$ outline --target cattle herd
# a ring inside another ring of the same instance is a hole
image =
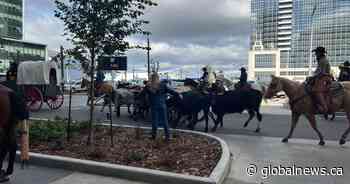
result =
[[[262,115],[260,113],[260,107],[263,97],[263,92],[255,89],[229,90],[222,94],[217,92],[217,87],[214,85],[208,90],[204,92],[198,87],[198,83],[195,80],[187,79],[184,84],[188,90],[176,90],[180,93],[182,98],[175,96],[170,96],[167,98],[168,116],[169,122],[172,128],[184,128],[184,126],[189,129],[194,130],[195,126],[198,122],[205,121],[205,132],[208,132],[209,128],[209,118],[215,123],[211,131],[216,131],[218,126],[223,126],[223,118],[225,114],[248,112],[249,116],[248,120],[244,124],[245,128],[256,115],[258,122],[256,132],[260,132],[260,123],[262,119]],[[129,85],[120,85],[114,91],[111,97],[106,97],[104,106],[111,102],[110,98],[114,104],[118,118],[120,115],[120,107],[124,105],[128,107],[128,111],[131,117],[135,120],[144,119],[148,118],[150,105],[147,95],[144,88],[128,86]],[[103,112],[104,107],[102,109]]]

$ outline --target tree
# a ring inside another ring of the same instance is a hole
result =
[[[146,7],[154,6],[158,5],[152,0],[55,0],[56,7],[55,16],[63,20],[65,27],[65,34],[74,45],[88,50],[88,52],[90,63],[90,76],[92,81],[89,92],[92,97],[94,96],[94,82],[95,61],[97,57],[103,54],[124,53],[129,48],[129,44],[125,39],[129,36],[135,34],[149,34],[148,32],[143,30],[143,25],[150,23],[142,18]],[[88,144],[92,143],[92,135],[93,131],[92,126],[94,107],[93,99],[90,108],[90,118],[89,125],[90,131],[88,140]]]

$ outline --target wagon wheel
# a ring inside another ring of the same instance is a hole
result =
[[[59,93],[55,96],[48,96],[46,100],[47,105],[49,106],[51,110],[56,110],[60,108],[63,104],[64,100],[64,96],[63,93],[59,92],[61,93]]]
[[[43,102],[43,96],[41,91],[36,87],[26,87],[25,90],[25,96],[27,108],[32,112],[37,112],[41,109]]]

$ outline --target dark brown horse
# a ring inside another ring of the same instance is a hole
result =
[[[16,125],[19,120],[29,119],[28,118],[29,115],[24,102],[23,99],[19,98],[12,90],[0,84],[0,171],[0,182],[4,182],[9,180],[8,176],[13,173],[15,157],[17,148],[16,135]],[[7,154],[9,154],[9,158],[8,167],[6,171],[2,171],[3,162]]]

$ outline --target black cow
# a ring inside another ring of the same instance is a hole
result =
[[[247,127],[249,123],[254,117],[256,112],[256,114],[259,122],[257,127],[256,132],[260,132],[260,123],[262,119],[262,115],[260,113],[260,106],[263,98],[263,94],[259,90],[251,89],[247,90],[235,90],[226,92],[222,95],[213,95],[211,105],[213,113],[218,117],[215,121],[215,125],[211,131],[215,132],[219,123],[223,126],[223,118],[225,114],[234,113],[241,113],[245,110],[247,110],[249,114],[249,119],[245,122],[244,127]]]
[[[195,125],[197,122],[205,120],[206,122],[205,132],[208,132],[208,117],[210,109],[210,104],[211,100],[210,95],[204,94],[196,90],[191,91],[182,93],[181,94],[183,98],[181,99],[177,97],[173,97],[168,100],[167,102],[169,113],[173,115],[175,111],[176,116],[175,118],[170,116],[171,123],[173,128],[177,127],[179,122],[181,122],[181,119],[185,117],[188,120],[190,120],[190,123],[188,124],[188,128],[192,130],[194,129]],[[198,117],[198,113],[203,112],[203,116],[199,121]]]

